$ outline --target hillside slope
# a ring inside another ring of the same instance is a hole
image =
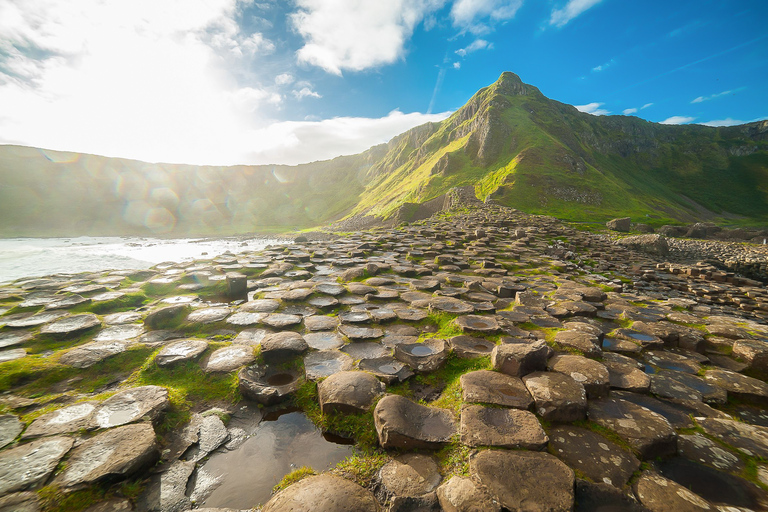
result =
[[[286,230],[316,226],[346,217],[367,215],[385,219],[408,220],[416,204],[438,199],[454,187],[472,187],[477,198],[494,200],[530,213],[544,213],[569,220],[599,221],[626,215],[654,224],[701,219],[748,224],[768,223],[768,121],[720,128],[696,125],[666,126],[627,116],[592,116],[546,97],[508,71],[497,82],[479,91],[446,121],[419,126],[361,154],[296,166],[241,166],[225,167],[160,164],[15,146],[0,146],[0,236],[62,236],[120,234],[206,235]]]

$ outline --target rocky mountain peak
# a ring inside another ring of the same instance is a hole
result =
[[[503,72],[493,86],[498,94],[513,95],[527,95],[530,91],[531,87],[523,83],[519,76],[511,72]]]

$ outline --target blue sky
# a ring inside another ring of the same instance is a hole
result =
[[[97,0],[0,0],[0,142],[158,161],[209,164],[260,163],[297,163],[359,152],[423,122],[443,119],[505,71],[512,71],[550,97],[596,115],[635,115],[653,122],[732,125],[768,117],[768,2],[761,0],[726,1],[538,0],[144,0],[105,2]]]

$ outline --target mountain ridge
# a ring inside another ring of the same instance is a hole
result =
[[[7,220],[0,225],[2,236],[98,234],[227,234],[308,228],[352,216],[394,221],[408,220],[414,205],[436,200],[456,187],[471,187],[479,200],[492,200],[531,213],[544,213],[575,221],[600,221],[625,214],[655,224],[695,220],[706,210],[715,220],[744,223],[768,223],[768,120],[730,127],[658,125],[633,116],[595,116],[580,112],[574,107],[545,97],[535,86],[524,84],[516,74],[505,71],[497,81],[474,94],[467,103],[442,122],[423,124],[359,154],[294,166],[274,165],[220,167],[160,164],[8,146],[0,147],[0,217]],[[45,155],[62,158],[76,161],[54,162]]]

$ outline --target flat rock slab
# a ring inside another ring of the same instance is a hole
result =
[[[278,329],[301,324],[302,320],[302,316],[293,314],[273,313],[267,316],[262,322],[266,325]]]
[[[54,470],[63,456],[69,451],[75,441],[68,437],[50,437],[35,441],[0,452],[0,495],[15,491],[33,488],[43,484],[47,478]]]
[[[107,358],[124,352],[130,342],[122,341],[109,341],[105,342],[90,342],[75,348],[63,354],[59,360],[61,364],[78,368],[87,368]]]
[[[678,435],[678,452],[681,456],[693,461],[708,465],[720,470],[738,474],[745,468],[745,465],[739,456],[715,442],[699,433],[691,435]]]
[[[144,328],[142,325],[130,324],[125,324],[121,325],[116,325],[108,327],[100,331],[93,341],[98,342],[124,341],[133,339],[144,333]]]
[[[167,367],[190,360],[197,358],[208,348],[208,342],[204,340],[192,338],[193,339],[184,339],[170,343],[161,349],[157,354],[154,360],[157,365],[163,367]]]
[[[575,512],[650,512],[649,509],[638,503],[636,499],[632,494],[605,483],[596,483],[576,478],[575,488],[576,506]]]
[[[461,442],[470,447],[489,446],[508,448],[522,448],[530,450],[542,450],[547,444],[548,438],[534,414],[530,412],[516,409],[491,408],[478,405],[467,405],[462,408],[460,427]]]
[[[25,425],[20,421],[18,417],[12,414],[5,414],[0,416],[0,448],[2,448],[14,441],[22,431]]]
[[[338,350],[323,350],[321,351],[314,351],[309,353],[304,356],[304,366],[307,379],[312,380],[316,380],[334,375],[334,374],[352,369],[354,365],[354,359],[349,355]]]
[[[231,309],[227,307],[211,307],[209,308],[203,308],[192,311],[186,318],[187,322],[202,324],[209,324],[223,321],[231,313]]]
[[[453,415],[449,410],[420,405],[408,399],[398,395],[389,395],[379,401],[374,411],[374,420],[380,444],[383,448],[432,449],[439,449],[449,443],[451,438],[457,430]]]
[[[260,324],[270,314],[264,313],[259,313],[239,311],[226,318],[226,323],[238,327],[246,327]]]
[[[170,405],[167,388],[158,386],[142,386],[121,391],[104,401],[93,416],[91,428],[110,428],[137,421],[145,416],[154,419]]]
[[[304,326],[310,331],[330,331],[336,329],[340,323],[337,317],[318,315],[315,315],[304,318]]]
[[[470,458],[470,473],[473,478],[486,488],[491,496],[507,509],[525,511],[571,512],[574,505],[574,472],[562,462],[550,454],[533,452],[496,450],[483,450]]]
[[[640,454],[643,460],[676,453],[676,433],[670,424],[663,416],[643,407],[622,399],[602,399],[589,401],[588,416],[590,420],[615,432]]]
[[[379,328],[360,327],[352,325],[344,324],[339,327],[339,332],[351,340],[362,340],[381,338],[384,334],[383,330]]]
[[[442,484],[437,490],[439,504],[445,512],[501,512],[500,505],[492,499],[488,493],[469,478],[458,476],[453,476]]]
[[[8,350],[0,351],[0,363],[20,359],[26,356],[26,350],[22,348],[18,348],[16,349],[12,349]]]
[[[279,308],[280,304],[279,300],[265,299],[257,299],[245,303],[240,306],[239,310],[244,312],[265,313],[271,313],[275,311]]]
[[[318,393],[321,410],[324,414],[333,412],[348,413],[364,412],[370,409],[375,399],[385,391],[385,385],[370,373],[359,371],[341,371],[332,375],[318,384]]]
[[[250,346],[255,347],[260,345],[262,340],[269,334],[269,331],[262,329],[246,329],[237,334],[237,335],[232,341],[233,344],[247,345]]]
[[[188,304],[174,304],[174,305],[162,307],[151,312],[144,318],[144,325],[150,329],[158,329],[171,328],[187,315],[191,309]]]
[[[285,370],[275,367],[256,365],[252,365],[242,369],[238,374],[238,382],[239,388],[243,395],[264,405],[273,405],[289,398],[305,381],[304,374],[291,369]]]
[[[520,378],[507,375],[502,373],[486,370],[478,370],[464,374],[460,378],[463,401],[470,403],[487,403],[521,409],[529,409],[533,403],[533,399]]]
[[[493,316],[469,315],[464,315],[455,319],[454,322],[464,333],[480,333],[491,334],[499,332],[500,328],[498,321]]]
[[[682,355],[670,352],[660,351],[648,351],[643,354],[643,358],[646,362],[659,368],[692,374],[697,374],[702,366],[696,361]]]
[[[0,348],[4,348],[13,346],[21,344],[27,342],[33,338],[32,334],[28,332],[8,332],[4,333],[0,333]]]
[[[712,511],[717,510],[701,497],[677,483],[653,472],[645,472],[634,485],[635,494],[641,503],[652,511],[660,511],[673,510],[677,512],[691,512]]]
[[[75,432],[81,429],[91,428],[91,423],[93,414],[101,403],[92,401],[90,402],[83,402],[72,405],[44,414],[33,421],[25,431],[23,437],[25,439],[71,432]]]
[[[379,512],[381,509],[373,494],[356,483],[334,475],[324,474],[306,478],[290,486],[271,498],[263,508],[261,512],[287,512],[307,510],[315,510],[327,512]]]
[[[448,353],[448,346],[445,340],[434,338],[428,338],[419,343],[403,343],[395,345],[394,350],[394,354],[395,358],[407,364],[416,371],[422,373],[426,373],[434,371],[441,367],[446,361]]]
[[[203,369],[206,373],[224,373],[229,372],[251,363],[255,360],[255,356],[253,347],[248,345],[232,345],[217,349],[212,353],[207,358],[201,365]]]
[[[583,386],[568,375],[554,372],[534,372],[523,377],[523,381],[534,400],[537,414],[547,421],[568,422],[584,419],[586,413],[587,401],[586,393]]]
[[[460,335],[462,336],[455,336],[449,339],[449,343],[452,351],[457,357],[467,359],[481,357],[490,355],[496,344],[482,338]]]
[[[707,434],[721,440],[748,455],[768,458],[768,428],[731,420],[715,418],[699,418],[697,421]]]
[[[340,348],[347,342],[338,334],[331,332],[310,332],[303,336],[309,347],[316,350],[327,350]]]
[[[43,312],[11,320],[6,323],[6,327],[17,328],[35,327],[52,322],[68,314],[64,312]],[[42,332],[48,332],[46,331],[41,331]]]
[[[359,369],[373,374],[388,384],[396,382],[402,382],[415,374],[408,365],[390,356],[384,356],[375,358],[361,359],[358,364]]]
[[[400,320],[410,322],[416,322],[424,320],[428,317],[428,313],[425,309],[415,308],[401,307],[403,308],[395,308],[395,313]]]
[[[134,311],[127,312],[120,312],[111,314],[104,316],[104,322],[108,325],[115,325],[130,324],[135,322],[141,319],[141,313]]]
[[[656,396],[675,400],[684,400],[703,401],[714,404],[725,404],[727,400],[727,394],[725,390],[702,378],[691,374],[677,371],[668,370],[652,375],[650,391]]]
[[[646,393],[650,389],[651,377],[636,366],[638,365],[634,360],[626,361],[617,358],[624,357],[617,354],[605,353],[604,356],[603,365],[609,370],[609,383],[611,388],[633,392],[642,393]],[[610,360],[607,356],[619,356]]]
[[[557,355],[549,359],[547,365],[550,370],[568,375],[576,381],[582,384],[589,399],[607,396],[609,390],[610,380],[610,376],[607,368],[601,363],[588,358],[576,355]]]
[[[37,494],[33,492],[19,492],[0,497],[0,512],[39,512],[42,510],[40,500]]]
[[[40,333],[65,338],[74,337],[88,330],[101,326],[101,322],[97,316],[91,313],[87,314],[73,315],[49,324],[42,327]]]
[[[763,404],[768,404],[768,384],[760,380],[727,370],[719,369],[711,369],[706,371],[704,378],[708,381],[727,391],[728,394],[737,398],[747,401]]]
[[[436,298],[431,298],[425,301],[428,308],[433,311],[440,311],[455,314],[465,314],[472,313],[476,310],[473,305],[462,300],[450,297],[434,297]],[[414,303],[415,306],[421,307],[421,305]]]
[[[111,429],[85,441],[75,449],[69,458],[66,469],[54,479],[53,484],[65,487],[73,487],[98,481],[108,477],[125,477],[152,463],[157,456],[157,443],[155,433],[150,423],[140,423]]]
[[[151,479],[147,487],[140,497],[138,504],[141,510],[152,512],[179,512],[191,509],[191,502],[185,493],[188,481],[195,468],[195,463],[188,461],[176,461],[167,470]]]
[[[550,445],[553,453],[567,464],[595,482],[603,482],[621,488],[626,484],[632,475],[640,467],[640,461],[632,454],[611,441],[596,433],[586,429],[570,426],[557,426],[550,431]]]
[[[403,511],[431,509],[437,505],[437,496],[435,491],[442,478],[439,471],[439,467],[434,457],[422,454],[405,454],[396,457],[384,465],[377,476],[376,495],[379,501],[388,505],[387,511]]]
[[[600,339],[595,335],[579,330],[568,330],[558,332],[555,336],[555,342],[564,347],[572,348],[578,350],[588,357],[599,357],[602,351]]]

